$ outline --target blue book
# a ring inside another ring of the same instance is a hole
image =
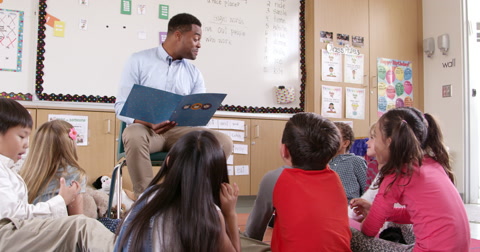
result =
[[[201,93],[188,95],[184,96],[153,88],[135,84],[132,89],[125,103],[120,115],[156,124],[163,122],[167,120],[176,122],[180,126],[206,126],[226,96],[226,94],[218,93]]]

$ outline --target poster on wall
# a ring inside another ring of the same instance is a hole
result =
[[[327,50],[323,49],[322,50],[322,80],[325,81],[341,82],[342,80],[342,54],[340,53],[328,52]]]
[[[378,91],[378,108],[377,113],[379,117],[388,110],[393,108],[409,106],[408,107],[413,106],[413,94],[412,71],[412,63],[409,61],[405,61],[382,58],[378,58],[377,61]]]
[[[363,84],[364,76],[364,54],[356,55],[345,54],[344,73],[344,82],[351,83],[359,84]]]
[[[48,117],[48,121],[57,120],[63,120],[69,123],[75,128],[76,132],[77,132],[76,137],[77,146],[87,146],[88,144],[88,116],[65,115],[61,114],[49,114]]]
[[[345,101],[346,105],[346,118],[356,119],[360,119],[361,120],[365,119],[365,89],[358,88],[354,88],[346,87],[346,96]]]
[[[22,54],[23,46],[24,12],[14,10],[0,9],[0,71],[4,71],[21,72],[22,68]]]
[[[333,118],[342,118],[342,87],[322,85],[322,116]]]

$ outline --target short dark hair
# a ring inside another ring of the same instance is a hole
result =
[[[183,33],[184,32],[191,31],[192,27],[192,25],[196,25],[200,27],[202,26],[201,22],[194,16],[190,14],[186,13],[181,13],[174,16],[169,20],[168,27],[168,33],[172,33],[178,30],[182,32]]]
[[[334,123],[340,131],[343,141],[347,141],[348,140],[350,141],[349,145],[346,150],[349,151],[355,140],[353,129],[347,124],[342,122],[334,122]]]
[[[17,126],[21,126],[27,128],[32,128],[33,122],[32,118],[30,114],[27,109],[21,105],[21,104],[14,100],[6,98],[0,98],[0,134],[5,134],[9,129]]]
[[[340,145],[340,134],[336,126],[329,120],[315,113],[297,113],[288,121],[285,127],[282,138],[282,143],[285,144],[289,151],[292,159],[292,164],[297,168],[308,170],[321,170],[325,168],[330,160],[334,157],[338,150]]]

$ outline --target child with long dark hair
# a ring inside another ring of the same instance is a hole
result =
[[[352,247],[354,251],[468,251],[470,238],[469,223],[463,203],[455,186],[448,153],[443,143],[443,137],[437,121],[429,114],[423,114],[415,109],[398,108],[389,111],[380,118],[375,129],[375,150],[379,163],[383,163],[377,183],[378,193],[372,204],[366,201],[354,200],[351,204],[355,211],[366,217],[362,225],[361,232],[368,236],[375,236],[385,221],[392,221],[398,223],[412,223],[416,239],[414,246],[409,247],[378,242],[378,239],[367,238],[358,232],[353,232]],[[395,202],[402,204],[406,208],[393,208]]]
[[[218,141],[212,133],[204,131],[194,131],[185,135],[177,141],[169,152],[162,168],[152,181],[148,188],[132,207],[131,211],[120,227],[114,251],[240,251],[240,243],[235,206],[238,195],[238,185],[229,185],[225,155]]]

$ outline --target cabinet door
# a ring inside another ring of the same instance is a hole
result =
[[[423,111],[424,97],[423,86],[423,58],[422,43],[423,39],[422,20],[422,1],[410,0],[391,0],[387,1],[381,0],[369,0],[370,48],[370,75],[377,78],[377,58],[386,58],[412,62],[413,106]],[[378,97],[377,80],[373,77],[370,108],[370,123],[375,123],[378,119],[377,111],[378,109]]]
[[[32,118],[33,122],[32,129],[32,134],[36,128],[36,111],[38,110],[34,109],[27,109],[27,110],[30,114]]]
[[[280,147],[282,134],[286,121],[282,120],[251,120],[251,170],[251,195],[257,195],[260,182],[263,177],[268,171],[276,169],[284,164],[280,154]]]
[[[29,138],[29,144],[31,144],[33,137],[33,135],[36,129],[36,118],[37,110],[35,109],[27,109],[27,110],[30,114],[32,118],[33,122],[32,127],[32,132]]]
[[[112,112],[75,111],[74,111],[38,109],[37,112],[37,126],[47,122],[49,114],[66,115],[88,116],[88,146],[78,146],[77,150],[81,167],[86,170],[88,177],[87,184],[91,185],[99,176],[107,175],[111,176],[115,162],[115,114]]]
[[[233,175],[229,176],[230,183],[236,183],[239,187],[239,195],[250,195],[251,186],[250,161],[250,150],[248,150],[247,154],[233,153],[231,158],[233,158],[233,163],[227,164],[229,169],[233,170]],[[221,118],[215,117],[214,119],[218,121],[220,126],[218,130],[223,131],[228,134],[229,133],[239,133],[239,135],[243,134],[243,140],[237,139],[233,141],[234,145],[242,145],[248,149],[249,149],[250,145],[250,136],[249,132],[250,124],[250,119],[241,119]],[[232,129],[227,125],[233,122],[243,122],[244,126],[242,130],[240,129]],[[246,168],[242,171],[248,170],[248,174],[239,175],[235,173],[235,167],[242,168]]]

